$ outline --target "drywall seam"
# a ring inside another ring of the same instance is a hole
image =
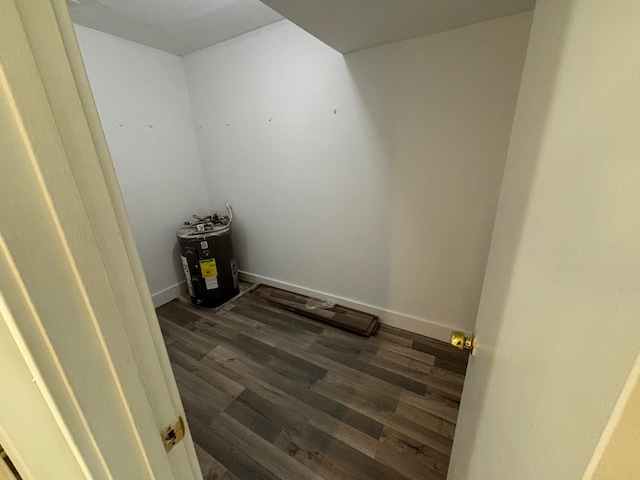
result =
[[[207,186],[203,158],[200,141],[198,137],[198,125],[196,125],[196,120],[193,111],[193,100],[191,90],[189,87],[189,81],[188,81],[184,55],[181,56],[179,56],[182,69],[182,74],[185,83],[188,102],[188,107],[196,143],[197,147],[197,153],[200,169],[201,178],[207,204],[209,208],[209,212],[196,212],[197,215],[205,216],[212,212],[211,200]]]
[[[244,271],[239,271],[241,280],[253,283],[261,283],[295,292],[296,293],[313,297],[327,299],[348,307],[357,309],[378,316],[381,323],[416,333],[422,335],[449,343],[451,335],[452,328],[430,320],[391,310],[323,292],[319,291],[256,274]],[[454,328],[454,330],[463,328]]]

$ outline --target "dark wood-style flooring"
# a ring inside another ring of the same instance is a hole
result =
[[[205,479],[285,479],[298,480],[445,479],[447,471],[468,355],[444,343],[383,325],[376,337],[363,338],[274,307],[248,294],[227,305],[217,313],[197,308],[182,300],[176,300],[157,309],[158,315]]]

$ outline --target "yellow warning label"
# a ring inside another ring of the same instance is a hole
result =
[[[200,266],[202,277],[206,278],[217,277],[218,273],[215,259],[209,259],[200,261]]]

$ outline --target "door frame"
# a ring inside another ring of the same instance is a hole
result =
[[[6,157],[0,164],[0,178],[4,179],[0,194],[0,361],[12,384],[0,397],[0,440],[24,478],[125,478],[202,479],[188,425],[184,440],[166,454],[159,431],[180,416],[186,419],[136,247],[67,8],[64,0],[0,0],[0,144]]]

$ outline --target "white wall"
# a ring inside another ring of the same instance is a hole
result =
[[[184,60],[203,166],[212,208],[220,209],[229,198],[236,211],[235,245],[241,269],[253,280],[265,280],[304,292],[331,294],[342,302],[378,312],[387,322],[447,340],[451,328],[473,330],[529,32],[531,13],[527,13],[464,27],[460,29],[343,56],[288,22],[282,22],[189,55]]]
[[[107,139],[149,286],[156,306],[178,296],[184,276],[178,257],[175,234],[180,225],[194,213],[209,212],[182,61],[180,57],[147,47],[84,27],[76,25],[76,32],[101,120]]]
[[[449,480],[561,480],[580,479],[640,350],[640,187],[640,63],[637,56],[640,43],[640,1],[622,0],[612,3],[595,0],[538,0],[516,114],[477,324],[480,348],[469,364],[452,458]],[[634,476],[606,476],[610,479],[638,478]],[[638,456],[638,431],[633,441]]]

